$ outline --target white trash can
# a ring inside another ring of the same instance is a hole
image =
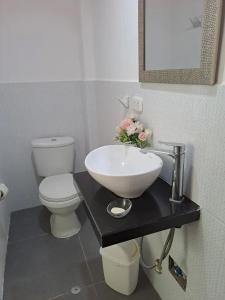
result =
[[[135,240],[128,241],[118,244],[104,248],[100,248],[100,253],[102,257],[103,268],[105,281],[107,285],[116,291],[122,294],[126,295],[130,295],[135,289],[137,285],[138,280],[139,268],[140,252],[138,244]]]

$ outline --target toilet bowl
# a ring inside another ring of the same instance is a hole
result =
[[[73,177],[75,152],[74,145],[74,138],[66,136],[62,136],[60,137],[47,137],[35,139],[32,142],[32,156],[37,175],[43,178],[39,186],[39,198],[42,204],[47,207],[52,214],[50,220],[51,231],[54,236],[58,238],[68,238],[78,233],[81,226],[77,216],[76,216],[75,211],[81,201],[79,193],[75,187]]]
[[[39,198],[42,204],[49,209],[52,214],[50,220],[51,231],[53,235],[58,238],[67,238],[72,236],[78,233],[81,227],[80,223],[76,214],[75,211],[78,207],[81,201],[79,194],[74,185],[73,175],[69,173],[65,173],[67,174],[62,174],[50,176],[47,177],[42,180],[39,187]]]

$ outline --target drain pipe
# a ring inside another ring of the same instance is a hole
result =
[[[155,261],[152,265],[147,265],[145,262],[143,255],[143,245],[144,237],[141,238],[140,250],[141,258],[141,264],[144,268],[149,269],[153,269],[157,272],[161,274],[162,272],[162,263],[169,253],[170,250],[173,242],[175,230],[175,228],[171,228],[168,235],[161,254],[160,258]]]

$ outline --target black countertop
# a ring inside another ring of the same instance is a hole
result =
[[[109,202],[118,198],[117,196],[99,184],[86,172],[82,172],[73,175],[83,197],[86,209],[93,226],[98,239],[102,247],[108,246],[135,238],[157,232],[174,227],[179,227],[184,224],[190,223],[199,220],[200,216],[200,207],[194,202],[187,198],[180,204],[173,204],[168,200],[170,195],[170,187],[166,182],[159,178],[156,181],[140,198],[132,199],[132,208],[129,214],[123,218],[119,219],[116,219],[108,214],[106,209]]]

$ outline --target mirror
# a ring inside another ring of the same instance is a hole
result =
[[[214,84],[216,77],[217,54],[219,39],[219,33],[222,10],[222,0],[139,0],[139,81],[144,82],[178,83],[201,84]]]
[[[147,0],[145,6],[145,70],[179,69],[200,68],[201,51],[202,41],[202,28],[203,4],[203,0],[152,0]]]

